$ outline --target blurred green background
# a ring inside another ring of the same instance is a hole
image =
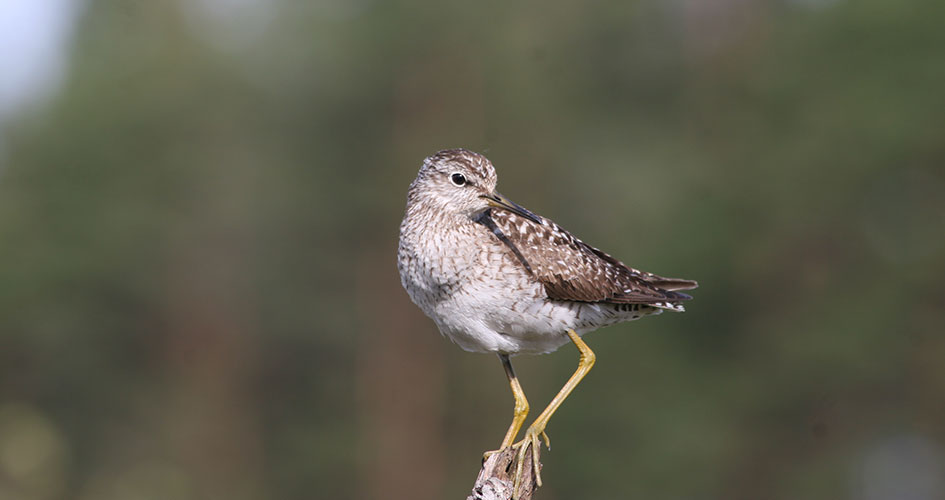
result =
[[[0,115],[0,496],[4,500],[374,499],[465,499],[484,452],[498,446],[512,413],[512,398],[496,357],[465,353],[442,337],[401,290],[394,257],[406,190],[425,155],[460,145],[486,154],[498,168],[501,192],[635,267],[701,282],[687,311],[611,327],[586,336],[599,363],[552,421],[540,499],[945,499],[945,3],[938,0],[686,0],[494,2],[193,0],[189,1],[49,0],[52,9],[66,9],[61,71],[43,99]],[[568,345],[552,355],[514,359],[536,415],[577,365],[576,351]],[[44,26],[6,22],[27,35]],[[0,65],[0,82],[15,74]]]

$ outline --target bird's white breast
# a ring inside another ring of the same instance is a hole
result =
[[[441,221],[411,220],[410,212],[402,225],[399,253],[399,265],[402,281],[411,298],[437,325],[443,333],[465,350],[477,352],[526,353],[535,354],[553,351],[569,341],[566,332],[571,328],[582,334],[606,323],[619,321],[611,307],[594,304],[548,300],[542,287],[485,227],[470,221],[464,224]],[[424,230],[431,227],[438,227],[439,231]]]

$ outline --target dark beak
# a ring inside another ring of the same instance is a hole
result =
[[[491,194],[485,195],[481,195],[481,197],[487,200],[489,206],[504,209],[530,220],[541,225],[542,219],[538,216],[510,200],[494,190]]]

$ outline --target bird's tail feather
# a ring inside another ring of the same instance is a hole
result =
[[[698,288],[698,282],[691,280],[672,278],[654,277],[648,280],[651,284],[668,291],[688,290]]]

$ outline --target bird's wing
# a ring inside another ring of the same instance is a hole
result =
[[[678,291],[697,287],[696,281],[660,277],[654,274],[630,268],[607,254],[586,244],[547,218],[540,224],[502,209],[494,209],[483,213],[480,222],[490,228],[495,236],[502,241],[522,264],[543,286],[549,299],[588,302],[639,303],[674,309],[681,308],[674,303],[692,298]]]

